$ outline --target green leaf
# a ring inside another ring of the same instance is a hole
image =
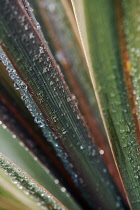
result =
[[[97,1],[90,1],[80,0],[78,1],[73,1],[75,8],[75,13],[77,13],[77,19],[82,35],[83,43],[89,66],[91,76],[98,101],[108,136],[115,160],[119,169],[129,200],[133,209],[138,209],[140,205],[140,187],[139,183],[140,171],[139,163],[140,165],[139,144],[138,145],[139,137],[139,132],[137,128],[137,118],[135,113],[135,109],[133,101],[133,95],[131,86],[131,78],[130,74],[127,74],[127,57],[122,54],[123,41],[120,32],[120,28],[123,30],[121,23],[118,19],[120,18],[120,14],[118,14],[119,6],[120,2],[104,1],[101,0]],[[124,1],[123,5],[127,6],[127,10],[130,6]],[[132,28],[130,37],[135,33]],[[119,11],[123,17],[123,13]],[[123,47],[123,54],[125,49]],[[85,28],[82,27],[84,24]]]
[[[9,175],[12,179],[15,184],[21,189],[22,189],[28,194],[34,198],[42,207],[46,207],[49,209],[67,209],[63,205],[48,192],[40,185],[36,182],[29,176],[19,168],[13,163],[0,153],[0,165],[1,169]]]
[[[126,63],[127,61],[129,65],[129,74],[130,76],[133,93],[133,97],[135,102],[136,116],[137,114],[136,118],[138,119],[138,125],[140,121],[140,87],[139,83],[140,79],[139,56],[140,45],[139,38],[139,7],[137,6],[139,2],[140,1],[135,0],[133,2],[129,1],[128,0],[127,5],[125,1],[121,2],[119,2],[119,9],[122,13],[121,14],[121,23],[123,26],[123,35],[125,38],[125,48],[126,46],[125,53],[128,55]],[[139,125],[137,128],[139,133]],[[140,143],[140,138],[139,141]]]
[[[0,205],[1,209],[11,210],[18,209],[24,210],[27,209],[41,209],[34,200],[24,193],[21,189],[17,188],[17,186],[12,183],[10,177],[7,175],[1,170],[0,171]]]
[[[29,152],[28,148],[23,145],[23,144],[18,142],[18,139],[14,136],[6,129],[4,125],[0,125],[0,143],[1,147],[0,148],[0,152],[21,168],[27,173],[35,180],[45,188],[62,203],[68,208],[77,210],[80,209],[79,207],[67,191],[64,186],[65,185],[61,185],[61,184],[57,178],[53,177],[49,170],[41,166],[41,165],[37,160],[37,158],[32,156]]]

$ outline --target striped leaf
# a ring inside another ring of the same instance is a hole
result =
[[[73,0],[73,4],[74,6],[78,24],[81,31],[83,43],[87,59],[89,65],[90,73],[98,102],[110,144],[116,163],[121,175],[131,207],[134,209],[139,209],[140,205],[140,186],[139,182],[140,176],[140,165],[139,142],[140,136],[138,118],[138,111],[137,107],[139,99],[138,94],[140,87],[138,83],[138,70],[135,71],[133,67],[138,64],[132,59],[136,59],[139,57],[134,57],[133,51],[130,47],[131,44],[136,46],[138,42],[137,35],[138,37],[138,32],[136,28],[138,15],[138,9],[137,5],[138,1],[115,1],[113,2],[109,0],[105,1],[100,0],[98,1]],[[133,74],[133,70],[136,72]]]

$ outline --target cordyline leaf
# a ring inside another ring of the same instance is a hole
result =
[[[14,66],[18,74],[23,81],[21,82],[14,71],[12,70],[14,82],[19,86],[23,98],[24,95],[25,102],[30,106],[31,112],[36,112],[41,111],[42,115],[38,117],[44,120],[40,124],[42,128],[46,126],[46,121],[50,128],[57,138],[57,146],[63,147],[67,156],[63,160],[68,159],[73,164],[67,166],[76,171],[75,182],[80,188],[84,197],[92,208],[102,207],[105,209],[123,208],[123,205],[111,182],[101,158],[93,143],[92,139],[86,127],[75,102],[72,97],[65,83],[62,75],[55,63],[46,44],[32,23],[28,15],[20,2],[16,0],[8,1],[1,0],[0,2],[4,6],[0,10],[1,14],[0,19],[0,24],[1,40],[3,47]],[[34,100],[36,104],[34,106]],[[5,63],[7,63],[6,59]]]
[[[35,200],[32,199],[21,190],[22,189],[17,188],[17,186],[12,183],[10,177],[1,170],[0,171],[0,208],[3,209],[12,210],[19,209],[23,210],[30,209],[34,210],[32,209],[39,209],[37,210],[41,209],[37,204]]]
[[[45,188],[62,203],[68,208],[71,209],[76,209],[76,210],[80,209],[79,207],[73,199],[68,193],[65,187],[60,183],[58,179],[53,177],[49,170],[47,170],[41,166],[36,157],[33,157],[28,151],[27,147],[25,147],[20,143],[19,145],[18,139],[16,139],[14,135],[12,135],[7,129],[3,129],[6,127],[4,125],[0,125],[0,135],[1,133],[0,139],[0,143],[1,147],[0,148],[0,152],[21,168],[40,184]],[[4,183],[0,183],[1,187],[5,185]]]
[[[1,153],[0,154],[0,165],[1,169],[7,173],[12,179],[13,181],[19,188],[24,190],[24,191],[35,199],[39,202],[41,206],[47,209],[59,209],[63,210],[68,208],[65,207],[55,198],[40,185],[36,182],[28,175],[24,172],[22,170],[9,160]]]
[[[97,96],[100,108],[112,150],[118,167],[131,205],[133,209],[139,209],[140,205],[140,186],[139,182],[140,176],[140,162],[139,145],[140,135],[137,116],[136,115],[136,109],[134,101],[133,90],[131,82],[131,77],[129,71],[129,61],[127,55],[123,31],[123,26],[120,18],[123,17],[124,11],[123,13],[120,7],[120,1],[113,2],[109,0],[105,2],[100,0],[98,1],[92,1],[78,0],[74,0],[73,4],[75,7],[75,13],[77,13],[77,20],[81,31],[81,35],[90,70],[90,73]],[[132,10],[132,5],[136,7],[136,4],[128,5],[124,0],[123,7],[125,12],[129,11],[129,6]],[[129,36],[133,37],[135,33],[132,28],[130,35]],[[85,28],[81,27],[85,21]],[[81,5],[80,11],[78,5]],[[133,77],[133,81],[137,78]],[[128,22],[130,21],[125,17]],[[82,13],[82,16],[78,15]]]
[[[0,171],[0,208],[3,209],[11,210],[20,209],[41,209],[37,204],[35,200],[30,198],[31,197],[27,195],[13,183],[11,181],[10,177],[1,170]],[[9,153],[11,152],[9,149]],[[4,138],[3,140],[5,140]]]
[[[120,18],[118,18],[120,22],[117,23],[123,26],[120,30],[121,32],[121,41],[123,38],[123,46],[125,49],[122,55],[124,59],[125,64],[127,67],[126,71],[128,72],[129,81],[131,87],[133,92],[133,94],[131,93],[132,96],[134,101],[136,110],[136,115],[138,115],[134,118],[138,118],[139,123],[136,123],[140,124],[140,69],[139,67],[140,63],[139,59],[140,53],[140,43],[139,36],[140,32],[139,25],[139,20],[140,16],[138,4],[140,2],[135,0],[133,1],[128,1],[127,5],[125,1],[121,2],[119,0],[118,7],[118,14]],[[139,130],[139,125],[138,125],[136,130]],[[125,56],[127,58],[125,61]]]

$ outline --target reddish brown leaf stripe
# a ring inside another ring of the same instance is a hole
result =
[[[128,52],[127,49],[127,44],[126,44],[124,32],[123,27],[123,21],[121,5],[121,1],[116,0],[116,16],[118,29],[120,44],[120,48],[122,57],[122,61],[124,73],[124,77],[127,90],[129,100],[131,109],[131,111],[133,118],[135,126],[136,133],[137,135],[138,141],[140,144],[140,130],[139,123],[137,115],[137,109],[135,103],[135,98],[133,92],[133,86],[130,73],[131,65]]]

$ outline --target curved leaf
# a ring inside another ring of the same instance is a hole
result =
[[[38,161],[37,157],[33,157],[29,152],[28,148],[26,147],[21,143],[19,145],[18,139],[7,130],[4,125],[0,125],[0,143],[1,147],[0,148],[0,152],[3,154],[27,173],[41,185],[45,188],[62,203],[68,208],[71,209],[79,210],[80,208],[77,204],[73,199],[73,196],[70,195],[66,189],[64,185],[62,185],[60,181],[56,178],[52,176],[51,171],[41,166],[41,165]],[[4,184],[1,185],[4,186]]]
[[[138,209],[140,205],[140,187],[139,183],[140,173],[140,169],[139,165],[140,161],[139,146],[139,136],[140,134],[136,124],[134,116],[136,116],[134,106],[132,110],[132,104],[133,96],[131,86],[131,80],[130,76],[127,72],[126,63],[128,68],[129,62],[127,56],[122,55],[122,37],[120,37],[120,28],[123,26],[120,24],[118,12],[119,1],[113,2],[109,0],[105,2],[101,0],[97,1],[88,1],[74,0],[75,8],[75,12],[79,11],[78,4],[81,5],[81,13],[83,10],[82,18],[77,13],[77,20],[81,29],[83,38],[83,44],[85,47],[85,51],[89,65],[91,76],[102,114],[102,115],[112,150],[124,184],[131,205],[134,209]],[[83,21],[85,21],[85,28],[82,28]],[[123,53],[125,53],[125,48],[123,48]],[[128,6],[126,1],[124,4]],[[133,36],[134,31],[131,31]]]
[[[42,207],[45,207],[49,209],[59,209],[63,210],[68,208],[65,207],[55,198],[40,185],[32,179],[24,172],[13,163],[10,161],[0,153],[0,165],[1,169],[5,172],[12,178],[14,183],[21,189],[23,188],[25,190],[26,194],[28,194],[30,195],[38,201]]]

